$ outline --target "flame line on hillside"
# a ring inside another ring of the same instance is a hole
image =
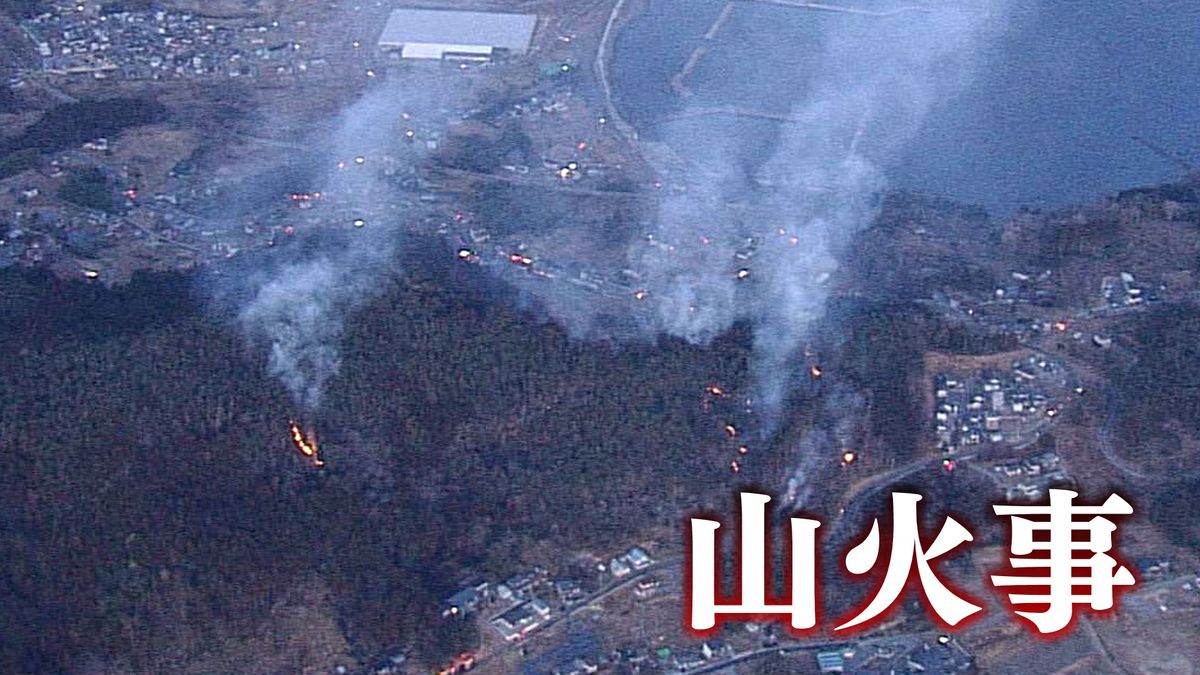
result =
[[[302,455],[310,460],[314,468],[322,468],[326,463],[319,457],[319,448],[313,436],[305,434],[298,423],[290,420],[289,425],[290,438],[293,444]]]

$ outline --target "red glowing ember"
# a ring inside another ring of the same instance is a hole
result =
[[[291,441],[296,448],[304,457],[308,458],[314,468],[320,468],[324,466],[325,462],[318,456],[319,450],[314,433],[305,434],[296,422],[292,421],[289,424],[289,433]]]

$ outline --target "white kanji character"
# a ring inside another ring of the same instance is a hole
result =
[[[790,616],[793,630],[813,629],[816,622],[816,607],[815,532],[819,525],[818,521],[791,517],[791,596],[789,602],[770,602],[767,597],[766,522],[766,504],[771,500],[768,495],[741,492],[740,550],[738,564],[740,578],[740,603],[718,604],[716,570],[717,551],[716,530],[721,526],[718,521],[696,518],[691,518],[691,588],[688,625],[694,630],[702,631],[714,628],[719,615]]]
[[[1115,586],[1132,586],[1135,580],[1130,571],[1109,555],[1116,526],[1102,515],[1131,515],[1133,506],[1114,493],[1100,506],[1073,506],[1077,492],[1052,488],[1048,506],[995,505],[996,515],[1013,516],[1010,566],[1014,570],[1043,570],[1041,575],[994,575],[990,578],[995,586],[1048,587],[1045,593],[1009,593],[1009,599],[1014,606],[1045,605],[1044,611],[1016,611],[1018,615],[1028,619],[1043,634],[1054,633],[1070,625],[1076,605],[1087,603],[1093,610],[1101,611],[1113,608]],[[1074,534],[1078,531],[1087,531],[1087,541],[1075,541]],[[1074,586],[1087,586],[1088,592],[1080,594],[1074,591]],[[1036,532],[1048,532],[1048,540],[1035,538]],[[1031,520],[1020,515],[1040,516],[1049,520]],[[1076,557],[1076,552],[1091,552],[1090,557]],[[1086,570],[1086,575],[1077,575],[1075,570]],[[1095,515],[1091,519],[1077,518],[1087,515]]]
[[[841,630],[859,625],[878,617],[901,597],[915,562],[922,591],[939,619],[952,626],[983,609],[958,595],[944,584],[930,565],[930,561],[973,539],[971,533],[953,518],[948,517],[928,549],[923,549],[920,539],[916,504],[922,499],[920,495],[907,493],[893,493],[893,528],[890,558],[883,582],[877,594],[859,614],[836,629]],[[867,537],[847,553],[845,564],[852,574],[864,574],[873,568],[878,559],[880,541],[879,522],[876,518]]]

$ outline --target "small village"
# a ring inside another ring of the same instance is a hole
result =
[[[937,404],[935,427],[939,448],[950,455],[981,444],[1005,444],[1019,448],[1031,445],[1059,413],[1059,404],[1053,393],[1066,387],[1068,381],[1061,363],[1032,354],[1024,360],[1014,361],[1008,373],[989,371],[961,380],[949,374],[935,376],[934,394]],[[1075,386],[1075,393],[1082,395],[1082,387]]]
[[[261,23],[236,19],[223,19],[164,9],[144,10],[107,9],[71,2],[53,4],[51,10],[22,22],[22,27],[35,46],[44,72],[53,75],[84,75],[99,79],[149,80],[213,78],[254,78],[266,75],[292,75],[328,65],[327,57],[312,53],[311,47],[297,40],[277,22]]]

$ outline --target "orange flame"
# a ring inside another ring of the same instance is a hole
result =
[[[325,462],[318,457],[318,447],[314,435],[305,435],[297,422],[291,420],[290,424],[290,437],[293,444],[299,452],[311,461],[312,465],[316,468],[320,468],[324,466]]]
[[[448,665],[437,672],[437,675],[451,675],[471,669],[475,662],[476,658],[474,654],[470,652],[464,652],[455,656]]]

